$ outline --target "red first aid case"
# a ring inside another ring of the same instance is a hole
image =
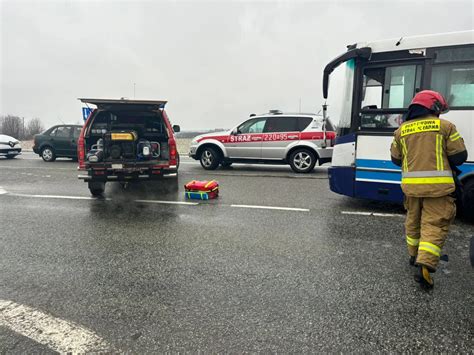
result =
[[[219,186],[218,182],[213,180],[211,181],[201,181],[193,180],[185,185],[185,194],[187,198],[208,199],[212,199],[217,197],[219,192]]]

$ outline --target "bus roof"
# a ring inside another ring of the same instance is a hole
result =
[[[361,42],[356,44],[356,48],[370,47],[372,49],[372,53],[396,51],[400,50],[421,49],[436,47],[450,46],[468,44],[474,44],[474,30],[469,30],[467,31],[455,32],[435,34],[404,37],[396,38],[387,40],[368,42]]]

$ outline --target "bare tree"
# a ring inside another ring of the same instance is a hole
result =
[[[28,139],[32,139],[34,135],[41,133],[44,129],[44,127],[40,119],[38,118],[34,118],[30,120],[29,121],[26,130],[26,134],[25,138]]]
[[[23,122],[21,118],[17,116],[9,115],[3,117],[1,127],[1,131],[3,134],[11,136],[18,139],[24,138],[22,137],[23,127]]]

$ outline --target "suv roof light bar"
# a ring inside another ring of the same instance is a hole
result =
[[[269,109],[269,114],[282,114],[284,113],[280,110],[276,109],[271,109],[270,111]]]

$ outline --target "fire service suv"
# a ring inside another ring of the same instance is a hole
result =
[[[296,173],[307,173],[313,170],[316,163],[322,164],[331,161],[335,135],[334,128],[329,120],[324,121],[322,116],[314,114],[285,114],[278,110],[271,110],[266,114],[256,115],[252,114],[249,119],[229,131],[201,135],[194,138],[191,144],[189,156],[199,161],[205,170],[212,170],[217,168],[219,164],[225,167],[230,166],[233,162],[246,163],[289,164]]]
[[[81,131],[78,141],[78,153],[79,169],[88,172],[78,177],[87,182],[92,195],[97,196],[103,194],[106,181],[117,181],[123,184],[133,180],[145,180],[158,179],[164,177],[176,177],[179,163],[179,159],[174,132],[179,132],[179,126],[172,127],[164,108],[167,101],[90,99],[78,99],[84,103],[96,105],[96,109],[92,111]]]

